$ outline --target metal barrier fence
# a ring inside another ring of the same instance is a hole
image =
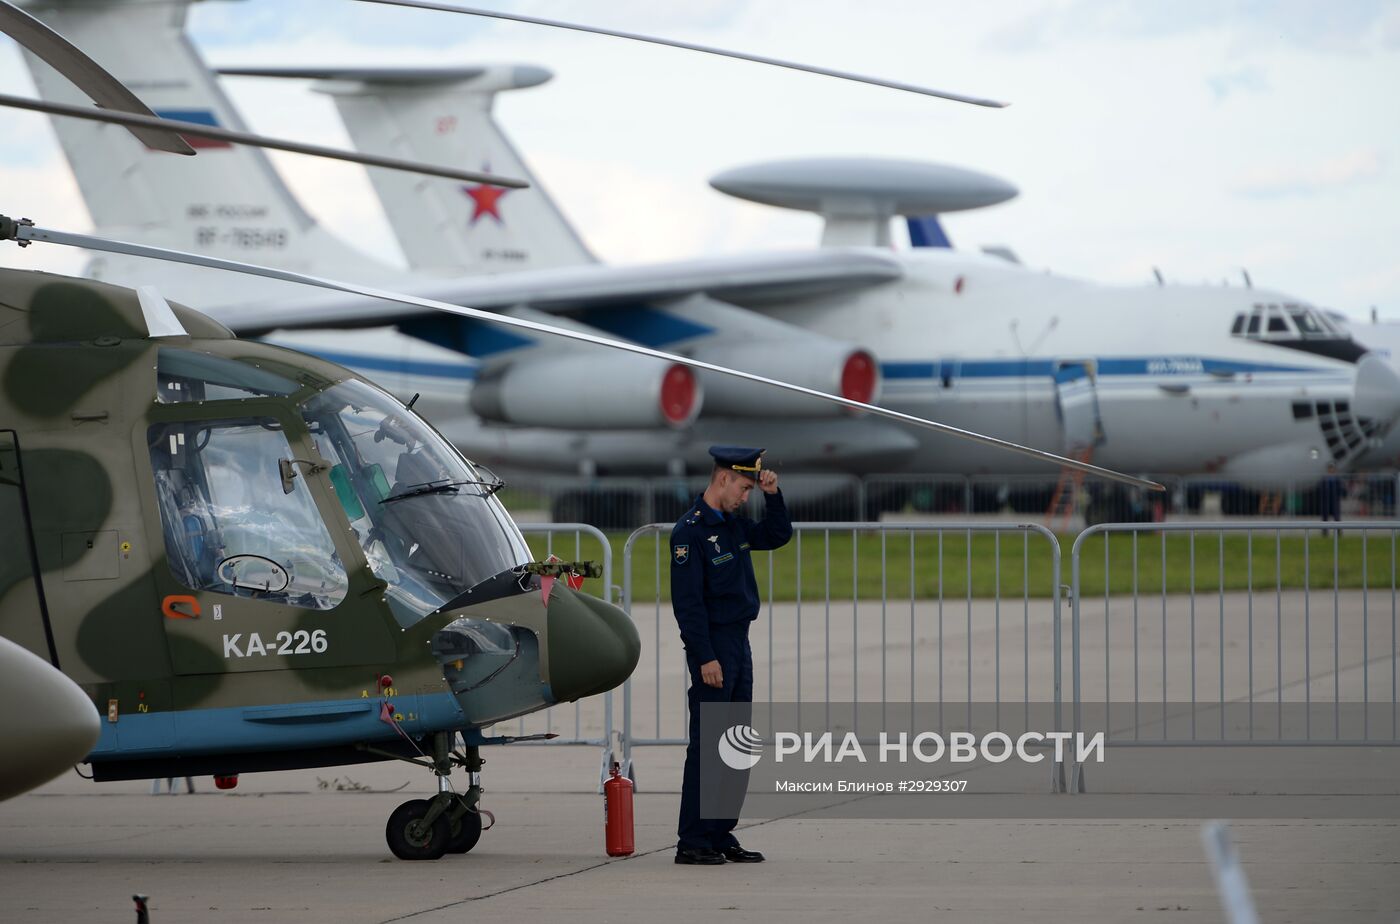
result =
[[[1064,730],[1063,700],[1071,701],[1070,731],[1086,730],[1085,709],[1101,709],[1109,747],[1294,746],[1400,746],[1400,648],[1397,644],[1397,555],[1400,521],[1280,521],[1100,524],[1081,533],[1072,547],[1070,585],[1061,584],[1061,548],[1053,532],[1036,523],[972,522],[797,523],[793,540],[781,550],[753,554],[763,610],[753,633],[757,700],[832,704],[841,701],[893,704],[935,702],[956,710],[976,702],[1009,708],[1053,703],[1055,731]],[[545,536],[544,555],[603,561],[602,597],[621,601],[642,637],[642,661],[622,689],[622,723],[614,724],[614,693],[520,719],[515,734],[559,733],[552,743],[600,746],[604,773],[617,752],[632,777],[633,747],[687,743],[687,669],[669,602],[669,523],[634,530],[623,545],[622,588],[614,587],[609,537],[585,524],[522,524],[524,533]],[[1071,598],[1071,630],[1066,645],[1061,632],[1061,591]],[[1070,651],[1070,690],[1062,690],[1062,651]],[[1085,791],[1083,767],[1073,763],[1072,791]],[[1052,787],[1064,791],[1064,767],[1055,766]],[[1032,555],[1032,534],[1049,544]]]
[[[1082,532],[1072,547],[1071,624],[1073,731],[1085,730],[1084,709],[1100,709],[1108,746],[1397,746],[1396,541],[1400,521],[1336,523],[1280,520],[1266,523],[1103,524]],[[1084,791],[1083,767],[1074,765],[1073,791]],[[1184,562],[1186,587],[1170,586],[1180,580]]]
[[[1308,474],[1263,488],[1241,485],[1217,475],[1149,475],[1167,487],[1166,494],[1148,494],[1119,486],[1047,475],[875,474],[863,476],[787,473],[782,479],[793,520],[832,522],[871,522],[905,518],[925,522],[933,518],[1000,517],[1014,521],[1038,520],[1057,532],[1075,531],[1097,523],[1125,523],[1188,519],[1215,521],[1227,518],[1317,518],[1326,515],[1329,501],[1346,520],[1396,517],[1400,473],[1392,471],[1340,476],[1330,483]],[[549,476],[523,472],[508,474],[505,497],[517,520],[583,522],[608,530],[630,530],[650,522],[675,521],[705,486],[706,477],[588,478]]]
[[[1160,522],[1164,518],[1195,518],[1211,521],[1227,517],[1311,519],[1324,516],[1323,504],[1332,496],[1346,519],[1390,518],[1396,516],[1396,489],[1400,476],[1395,472],[1370,472],[1359,475],[1340,475],[1330,484],[1314,476],[1302,476],[1266,487],[1245,486],[1217,475],[1147,475],[1167,488],[1165,494],[1150,493],[1104,482],[1080,482],[1055,476],[1025,475],[872,475],[860,480],[868,515],[890,512],[971,512],[978,515],[1015,514],[1046,518],[1050,527],[1061,531],[1106,523]]]
[[[572,709],[552,707],[509,723],[514,727],[510,734],[522,736],[552,733],[559,736],[547,741],[521,742],[517,744],[586,745],[603,748],[600,782],[606,779],[611,762],[614,736],[614,691],[608,691],[601,696],[574,702]],[[601,562],[603,571],[598,596],[608,602],[617,602],[616,587],[613,583],[613,551],[607,536],[593,526],[579,523],[536,524],[522,523],[519,528],[528,537],[541,534],[546,542],[542,555],[538,548],[531,548],[537,558],[542,559],[554,554],[566,560],[595,560]],[[584,592],[590,591],[589,583],[585,583]]]
[[[755,700],[826,703],[829,717],[835,691],[843,701],[893,703],[935,702],[971,712],[973,702],[1011,707],[1053,703],[1056,730],[1062,728],[1061,552],[1055,536],[1041,524],[973,523],[817,523],[794,523],[794,538],[782,549],[752,555],[762,603],[761,622],[750,635],[756,670]],[[641,527],[629,536],[624,547],[622,601],[642,636],[642,662],[623,688],[622,757],[631,776],[633,747],[688,743],[687,668],[669,602],[669,523]],[[1048,554],[1031,555],[1032,534],[1048,543]],[[1063,768],[1055,766],[1052,786],[1064,790]],[[862,561],[876,566],[863,572]]]

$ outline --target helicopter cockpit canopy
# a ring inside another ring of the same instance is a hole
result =
[[[331,536],[347,534],[344,517],[398,622],[406,627],[479,583],[531,560],[524,538],[494,495],[500,482],[476,468],[421,419],[369,383],[351,378],[329,385],[314,376],[293,382],[288,367],[166,346],[158,354],[156,400],[161,405],[191,405],[194,419],[159,422],[148,427],[147,435],[169,566],[178,582],[191,589],[253,597],[313,609],[334,609],[348,592],[347,569]],[[306,483],[306,476],[326,471],[340,511],[321,509]],[[287,401],[285,411],[266,412],[268,399]],[[310,437],[288,432],[298,416]]]
[[[302,386],[283,376],[253,364],[194,350],[163,348],[158,351],[156,400],[160,403],[177,403],[271,396],[288,397]]]
[[[407,626],[486,579],[528,563],[532,557],[518,529],[494,495],[501,483],[467,461],[431,427],[380,391],[362,381],[349,378],[304,401],[301,412],[320,457],[331,465],[330,480],[373,573],[387,584],[386,596],[401,624]]]

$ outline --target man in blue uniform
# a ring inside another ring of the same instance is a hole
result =
[[[689,700],[690,724],[679,818],[676,863],[705,865],[763,862],[763,854],[743,849],[732,833],[738,819],[713,820],[700,818],[700,704],[706,702],[743,703],[752,702],[752,658],[747,632],[760,607],[750,551],[777,549],[788,542],[793,531],[774,471],[762,470],[762,449],[714,445],[709,451],[716,461],[710,483],[674,527],[671,537],[671,589],[673,610],[680,629],[690,675]],[[765,516],[760,523],[739,514],[756,483],[765,496]]]

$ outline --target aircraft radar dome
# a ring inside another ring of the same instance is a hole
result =
[[[735,197],[774,206],[818,213],[828,220],[822,243],[889,246],[889,219],[896,215],[922,216],[987,207],[1006,201],[1019,194],[1015,186],[997,177],[973,170],[936,163],[868,157],[844,157],[836,158],[807,158],[761,163],[728,170],[710,179],[713,188]]]

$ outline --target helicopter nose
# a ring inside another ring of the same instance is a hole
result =
[[[1358,361],[1353,408],[1356,417],[1373,420],[1384,428],[1400,417],[1400,374],[1382,357],[1374,353],[1367,353]]]
[[[549,601],[547,619],[550,690],[557,702],[568,702],[607,691],[623,683],[636,667],[640,656],[640,637],[630,618],[619,608],[596,598],[556,585]]]

